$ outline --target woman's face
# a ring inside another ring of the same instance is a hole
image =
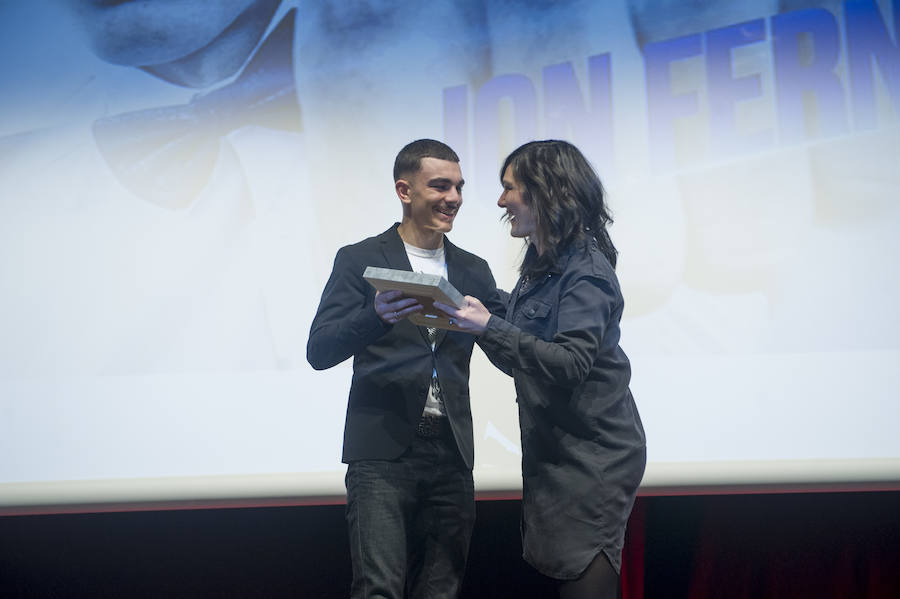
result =
[[[510,165],[505,169],[502,179],[503,190],[497,203],[500,207],[505,209],[511,227],[510,234],[514,237],[522,238],[533,236],[536,230],[536,223],[532,209],[523,201],[524,189],[514,177]]]

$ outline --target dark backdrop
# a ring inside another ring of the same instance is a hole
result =
[[[0,598],[283,598],[346,598],[351,576],[342,505],[318,506],[179,510],[0,517]],[[627,597],[667,598],[690,597],[835,597],[900,598],[900,491],[737,495],[639,497],[626,550]],[[478,514],[463,597],[521,598],[553,596],[553,586],[522,562],[518,532],[519,502],[515,500],[478,501]]]

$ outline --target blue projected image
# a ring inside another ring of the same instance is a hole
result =
[[[765,483],[797,471],[808,481],[852,479],[860,463],[875,464],[874,479],[900,481],[900,442],[890,426],[899,419],[900,281],[892,275],[900,241],[900,0],[707,0],[687,3],[674,0],[474,0],[421,3],[272,0],[117,2],[58,0],[51,3],[0,3],[0,52],[18,58],[0,72],[0,427],[0,471],[0,506],[57,501],[130,500],[133,481],[171,480],[171,499],[193,498],[186,481],[209,476],[226,496],[341,495],[340,450],[350,366],[315,373],[305,361],[308,330],[337,248],[384,229],[401,216],[390,179],[394,155],[412,138],[441,138],[460,155],[466,197],[450,239],[487,260],[500,287],[511,288],[523,247],[501,222],[499,170],[503,157],[526,140],[569,139],[589,158],[609,192],[625,307],[621,342],[633,365],[632,388],[646,428],[650,453],[645,488],[750,480]],[[470,382],[476,437],[476,483],[480,491],[517,489],[520,457],[513,383],[477,353]],[[124,481],[102,500],[90,493],[97,481]],[[84,489],[54,495],[58,481],[83,482]]]

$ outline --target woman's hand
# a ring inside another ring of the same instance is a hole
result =
[[[395,324],[409,315],[415,312],[421,311],[424,307],[414,298],[404,297],[402,291],[397,290],[383,291],[378,291],[375,296],[374,305],[377,315],[386,323],[391,324]]]
[[[463,306],[458,308],[435,301],[434,306],[450,316],[451,330],[457,330],[478,335],[482,333],[486,327],[491,315],[487,308],[477,298],[470,296],[465,296]]]

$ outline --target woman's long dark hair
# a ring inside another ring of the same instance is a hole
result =
[[[536,225],[535,235],[543,251],[541,255],[524,261],[519,273],[535,278],[545,273],[556,264],[560,255],[572,244],[586,238],[593,237],[610,263],[615,269],[617,253],[606,228],[613,221],[605,202],[605,191],[599,177],[582,153],[572,143],[556,140],[526,142],[507,157],[500,171],[501,181],[508,166],[513,176],[523,188],[523,200],[533,213]]]

